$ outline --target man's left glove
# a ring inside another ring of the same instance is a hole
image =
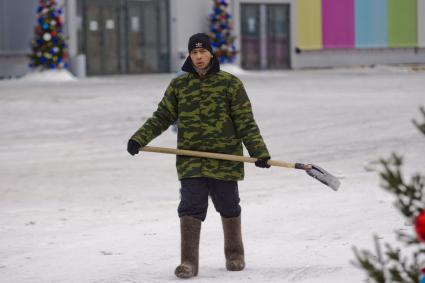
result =
[[[255,161],[255,166],[262,168],[268,168],[272,167],[268,164],[267,163],[269,159],[270,161],[270,157],[265,157],[267,158],[261,158],[257,159],[256,163]]]
[[[128,142],[127,149],[128,153],[132,155],[133,157],[134,155],[139,153],[140,145],[139,143],[135,141],[130,139]]]

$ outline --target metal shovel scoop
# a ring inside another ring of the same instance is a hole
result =
[[[308,175],[314,178],[333,189],[333,190],[337,191],[341,183],[340,182],[337,178],[322,168],[316,165],[310,164],[304,165],[306,164],[295,163],[295,167],[293,168],[305,170]]]

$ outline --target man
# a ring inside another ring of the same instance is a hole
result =
[[[139,150],[177,121],[178,134],[177,148],[182,149],[241,155],[243,154],[242,141],[251,156],[257,158],[256,167],[270,168],[267,162],[270,156],[253,116],[250,102],[241,81],[233,75],[220,70],[219,62],[213,54],[209,38],[206,34],[198,33],[190,37],[188,44],[189,55],[182,68],[185,73],[172,80],[155,112],[129,140],[127,150],[132,155],[138,154]],[[208,203],[208,196],[210,196],[216,209],[221,214],[224,233],[226,268],[232,271],[239,271],[245,268],[244,250],[241,233],[241,209],[237,181],[243,179],[244,171],[242,162],[229,161],[183,156],[177,156],[176,166],[181,186],[181,199],[178,209],[181,233],[181,263],[175,270],[175,275],[180,278],[189,278],[198,275],[199,245],[201,223],[206,218]]]

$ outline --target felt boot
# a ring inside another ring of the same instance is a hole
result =
[[[175,268],[175,275],[180,278],[189,278],[197,276],[198,272],[199,256],[199,245],[201,225],[201,221],[193,217],[188,216],[184,216],[180,218],[181,242],[181,264]]]
[[[241,216],[237,216],[239,217],[227,218],[222,217],[222,221],[224,234],[224,248],[226,260],[226,269],[230,271],[238,271],[243,270],[245,266],[244,253],[244,249],[242,240],[241,229]]]

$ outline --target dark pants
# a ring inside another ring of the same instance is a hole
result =
[[[206,219],[208,204],[208,196],[210,196],[217,212],[219,212],[221,216],[226,218],[237,217],[241,214],[241,208],[239,204],[240,200],[238,190],[238,186],[236,181],[226,181],[203,177],[201,178],[191,178],[181,179],[181,190],[180,188],[181,200],[178,209],[178,213],[179,217],[186,216],[191,216],[202,221]]]

